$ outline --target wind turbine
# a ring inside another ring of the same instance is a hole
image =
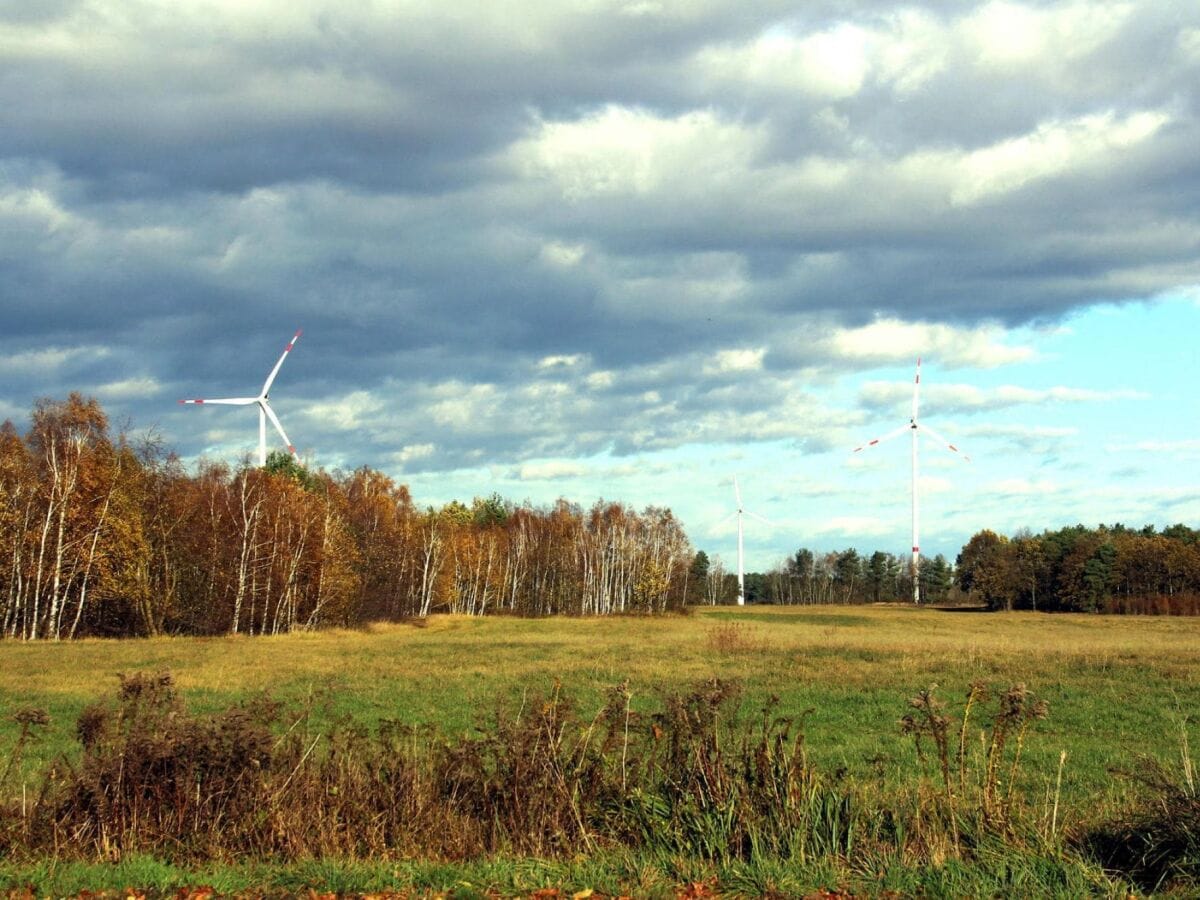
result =
[[[266,423],[268,418],[283,440],[292,456],[298,459],[298,454],[285,432],[277,416],[269,404],[269,391],[284,361],[301,335],[299,329],[284,349],[282,354],[266,379],[258,396],[242,398],[200,399],[188,399],[180,400],[180,404],[249,405],[257,405],[259,417],[259,442],[258,453],[260,466],[265,466],[267,457],[266,444]]]
[[[745,606],[744,571],[743,517],[743,515],[748,515],[768,525],[773,523],[757,514],[744,509],[736,474],[733,478],[733,484],[737,506],[735,514],[737,521],[737,554],[738,606]]]
[[[911,432],[912,506],[912,558],[911,567],[913,598],[915,604],[920,603],[919,570],[919,510],[918,465],[918,434],[923,433],[936,440],[945,448],[958,455],[966,462],[970,462],[970,458],[960,452],[958,448],[932,429],[918,422],[918,415],[921,360],[918,356],[912,401],[912,410],[910,423],[854,449],[854,454],[898,436],[906,431]]]

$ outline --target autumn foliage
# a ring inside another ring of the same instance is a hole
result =
[[[264,468],[203,462],[192,472],[151,440],[135,445],[123,435],[113,436],[98,402],[73,394],[65,401],[40,400],[24,436],[9,421],[0,426],[0,630],[7,637],[60,639],[101,635],[273,633],[449,612],[533,615],[659,612],[683,604],[693,550],[671,511],[654,507],[638,513],[620,504],[599,502],[587,510],[562,500],[549,508],[512,505],[496,497],[423,509],[416,507],[406,487],[367,467],[350,472],[311,472],[283,454],[273,454]]]
[[[1025,531],[1010,538],[985,529],[974,535],[958,556],[956,570],[959,586],[970,597],[994,609],[1027,609],[1053,611],[1183,615],[1200,614],[1200,532],[1179,523],[1159,531],[1150,525],[1138,530],[1119,525],[1091,527],[1077,525],[1036,535]]]

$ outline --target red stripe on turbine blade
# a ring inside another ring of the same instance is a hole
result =
[[[919,552],[919,547],[915,546],[912,548],[912,552],[917,553]]]
[[[948,444],[950,445],[947,445],[951,450],[955,452],[959,452],[957,447],[956,447],[952,444]]]
[[[294,446],[289,444],[288,446],[289,452],[290,452],[294,455],[296,455],[296,451]]]
[[[876,439],[869,442],[868,446],[873,446],[879,443],[879,439]]]

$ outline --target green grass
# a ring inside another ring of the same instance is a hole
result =
[[[1111,772],[1136,766],[1138,754],[1175,757],[1179,731],[1168,723],[1200,707],[1200,620],[1024,614],[959,614],[895,607],[704,609],[694,616],[665,618],[543,619],[436,617],[424,629],[405,625],[277,637],[185,638],[40,644],[5,643],[0,678],[0,754],[16,739],[10,712],[21,706],[43,706],[54,719],[46,737],[28,750],[24,771],[29,774],[57,754],[73,752],[73,722],[85,705],[112,694],[120,672],[170,670],[192,709],[213,710],[264,691],[293,704],[317,702],[321,721],[345,717],[369,726],[385,718],[462,733],[486,720],[500,697],[518,704],[523,694],[544,692],[559,678],[584,707],[599,706],[605,689],[628,678],[637,709],[655,708],[660,695],[716,675],[744,684],[743,710],[750,715],[771,694],[781,697],[780,714],[795,715],[811,708],[806,727],[810,752],[817,765],[845,768],[852,774],[891,770],[900,778],[915,762],[911,743],[900,736],[897,722],[915,691],[936,683],[942,697],[954,700],[977,678],[1000,688],[1019,681],[1050,702],[1050,717],[1029,750],[1034,773],[1051,777],[1062,749],[1069,753],[1063,794],[1076,821],[1127,804],[1134,786]],[[714,648],[714,631],[737,621],[747,647],[726,652]]]
[[[809,756],[821,770],[879,782],[885,791],[911,789],[917,764],[912,741],[900,734],[898,722],[915,692],[934,683],[956,713],[968,683],[980,679],[999,689],[1019,681],[1050,702],[1050,713],[1027,746],[1022,778],[1030,796],[1047,797],[1063,750],[1068,752],[1059,822],[1078,828],[1129,809],[1140,788],[1120,773],[1136,771],[1142,755],[1178,760],[1180,722],[1200,708],[1200,620],[1025,614],[961,614],[897,607],[810,608],[704,609],[689,617],[587,619],[433,618],[426,627],[381,624],[368,629],[258,638],[171,638],[43,644],[4,643],[0,682],[0,761],[5,759],[19,732],[10,715],[22,706],[47,708],[54,721],[2,790],[18,798],[53,757],[75,755],[74,722],[85,705],[112,697],[119,673],[169,670],[192,710],[216,710],[264,691],[296,707],[315,704],[318,724],[344,718],[371,727],[384,718],[434,726],[451,735],[484,725],[498,702],[518,705],[525,696],[546,693],[558,678],[584,711],[598,708],[608,687],[628,679],[636,710],[658,709],[661,696],[714,676],[739,680],[744,689],[742,713],[751,717],[770,695],[779,696],[779,715],[806,715]],[[490,888],[508,896],[543,886],[672,897],[675,885],[715,878],[732,893],[799,895],[850,877],[827,863],[732,865],[722,869],[694,860],[604,855],[566,862],[499,860],[449,866],[430,861],[384,864],[337,861],[284,865],[237,865],[185,871],[137,857],[116,867],[34,861],[0,864],[0,890],[33,882],[41,894],[63,894],[131,885],[170,891],[185,885],[209,884],[226,893],[254,887],[289,893],[309,887],[343,891],[403,890],[480,897]],[[851,873],[858,890],[932,896],[1107,893],[1118,889],[1079,862],[999,850],[968,865],[914,867],[899,859],[881,857],[873,871]],[[733,626],[737,639],[722,643],[718,633]]]
[[[1129,891],[1084,865],[1051,858],[993,855],[977,865],[907,866],[897,860],[881,859],[877,871],[848,874],[822,860],[811,864],[777,863],[716,865],[677,857],[622,853],[600,854],[587,859],[562,862],[533,859],[500,859],[453,865],[422,861],[378,862],[315,860],[291,864],[209,865],[185,869],[145,857],[133,857],[116,864],[52,863],[20,865],[0,861],[0,891],[16,891],[29,886],[39,896],[75,896],[87,891],[119,892],[130,886],[169,897],[184,888],[210,887],[221,895],[248,892],[296,896],[310,891],[365,894],[393,891],[432,897],[474,898],[527,896],[538,889],[557,889],[567,896],[590,890],[612,897],[675,898],[689,885],[705,885],[732,896],[800,897],[834,889],[849,890],[860,896],[878,896],[888,891],[905,896],[957,898],[975,896],[1126,897]]]

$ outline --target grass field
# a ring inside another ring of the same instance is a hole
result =
[[[345,717],[369,727],[384,719],[436,726],[449,735],[483,726],[498,702],[519,706],[523,697],[549,693],[558,679],[583,710],[598,709],[608,688],[627,680],[635,709],[656,709],[664,692],[679,691],[713,676],[737,680],[743,687],[742,711],[751,717],[770,694],[779,696],[781,714],[807,713],[805,729],[810,756],[817,766],[899,789],[911,784],[917,762],[912,740],[901,735],[898,722],[916,691],[934,684],[954,712],[971,682],[982,680],[1000,690],[1020,681],[1049,704],[1049,716],[1029,739],[1022,771],[1030,794],[1048,796],[1064,750],[1061,819],[1070,828],[1112,816],[1132,804],[1139,787],[1129,776],[1147,755],[1177,764],[1190,718],[1200,707],[1200,620],[953,612],[899,607],[701,609],[694,616],[664,618],[542,619],[435,617],[422,627],[404,624],[282,637],[92,641],[58,644],[4,644],[0,669],[1,752],[17,739],[11,711],[30,704],[48,709],[53,723],[21,764],[28,778],[54,755],[74,752],[74,721],[85,705],[113,694],[119,673],[170,671],[192,710],[218,709],[262,691],[297,706],[316,696],[330,719]]]

